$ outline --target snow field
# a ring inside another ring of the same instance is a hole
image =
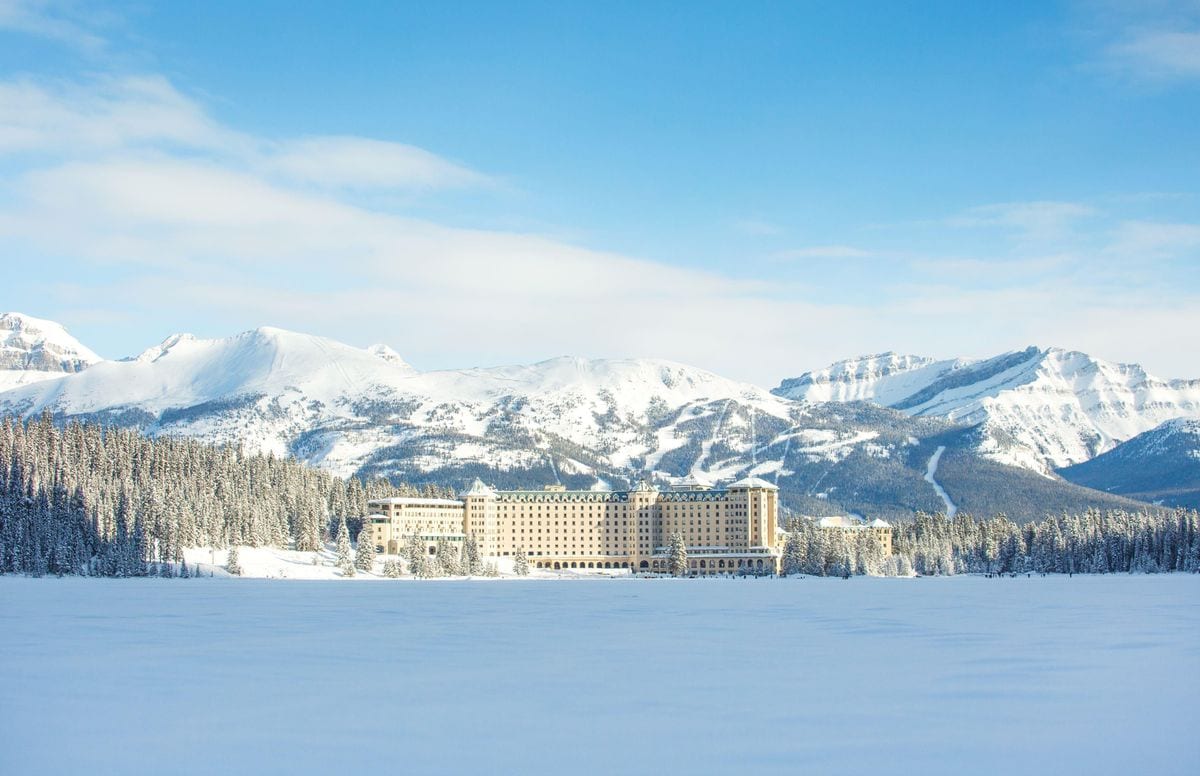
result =
[[[0,773],[393,773],[887,773],[954,774],[1068,773],[1195,773],[1200,741],[1194,734],[1200,675],[1200,575],[911,579],[581,580],[566,584],[512,580],[499,584],[464,581],[386,585],[227,579],[131,580],[0,578]]]
[[[365,581],[381,581],[389,583],[408,581],[428,582],[438,578],[417,580],[407,573],[397,579],[387,577],[382,573],[385,560],[404,560],[400,555],[377,555],[372,572],[357,571],[353,577],[345,577],[337,567],[335,545],[330,543],[320,552],[299,551],[268,547],[238,546],[238,563],[241,569],[240,577],[245,579]],[[202,548],[185,548],[184,554],[190,570],[204,576],[227,577],[228,549]],[[621,570],[581,570],[549,571],[536,569],[531,562],[529,578],[549,579],[628,576],[630,572]],[[503,577],[516,579],[512,572],[512,560],[507,558],[486,558],[487,563],[494,562]]]

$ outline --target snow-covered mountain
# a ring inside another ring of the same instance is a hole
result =
[[[980,428],[979,450],[994,460],[1048,473],[1055,469],[1084,461],[1172,418],[1200,418],[1200,380],[1163,380],[1146,373],[1140,366],[1108,362],[1080,352],[1032,347],[983,360],[940,360],[889,353],[841,362],[785,381],[773,392],[787,398],[820,402],[867,400],[916,416],[939,417]]]
[[[667,484],[695,476],[715,483],[745,476],[762,476],[780,485],[785,505],[814,515],[849,510],[888,518],[944,509],[950,499],[962,509],[987,513],[1001,509],[1016,517],[1040,517],[1047,503],[1066,508],[1123,501],[980,459],[976,433],[942,418],[914,416],[870,404],[797,400],[686,365],[660,360],[594,360],[566,357],[525,365],[419,373],[385,345],[357,348],[325,338],[264,327],[229,338],[207,340],[177,333],[131,359],[97,362],[82,370],[0,392],[0,410],[26,416],[48,410],[58,415],[135,427],[151,435],[179,435],[293,457],[342,475],[384,475],[415,482],[460,484],[478,475],[501,487],[527,487],[557,481],[579,488],[620,487],[646,476]],[[859,386],[843,396],[866,396],[866,375],[878,371],[873,397],[935,362],[898,359],[898,367],[855,369]],[[923,389],[913,381],[901,402]],[[949,367],[925,386],[957,373]]]
[[[769,478],[814,509],[852,503],[863,510],[880,501],[890,509],[939,508],[940,500],[918,471],[928,456],[918,451],[922,438],[948,430],[948,424],[909,419],[899,413],[871,408],[820,407],[775,396],[764,389],[670,361],[558,358],[530,365],[417,373],[388,348],[359,349],[324,338],[263,327],[225,339],[204,340],[176,334],[129,360],[100,362],[83,371],[0,393],[0,410],[29,416],[46,409],[61,415],[137,427],[150,434],[174,434],[296,457],[340,474],[387,474],[414,481],[458,482],[480,474],[498,485],[531,485],[558,480],[579,487],[617,487],[647,474],[664,482],[695,475],[715,482],[752,474]]]
[[[1121,444],[1089,461],[1061,470],[1062,476],[1072,482],[1092,488],[1166,505],[1200,509],[1200,420],[1178,419],[1168,421]]]
[[[363,350],[327,339],[273,328],[262,328],[225,339],[203,340],[176,334],[130,360],[100,363],[76,375],[8,392],[0,398],[0,406],[26,414],[47,409],[70,416],[94,416],[142,426],[153,433],[177,433],[219,441],[240,441],[252,449],[297,455],[345,475],[366,467],[383,472],[398,453],[380,453],[406,445],[405,466],[431,471],[450,465],[477,464],[510,468],[529,466],[565,467],[567,474],[656,468],[667,458],[669,470],[678,470],[680,448],[696,448],[687,468],[714,477],[733,476],[745,468],[740,456],[762,440],[754,428],[775,434],[790,424],[795,405],[756,387],[668,361],[555,359],[533,365],[418,373],[388,348],[377,346]],[[838,447],[839,434],[827,434],[814,441],[831,451]],[[547,450],[577,446],[578,456],[552,456]]]
[[[102,359],[69,334],[60,324],[15,312],[0,313],[0,391],[82,370]]]

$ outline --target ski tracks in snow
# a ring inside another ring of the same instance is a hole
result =
[[[957,512],[957,508],[944,489],[936,480],[935,476],[940,459],[946,448],[944,445],[938,447],[930,458],[927,464],[927,469],[923,479],[931,484],[937,494],[945,504],[947,518],[953,518]]]

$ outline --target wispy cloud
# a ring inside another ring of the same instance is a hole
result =
[[[746,218],[735,220],[732,225],[735,231],[752,236],[777,236],[786,233],[786,229],[780,225],[765,219],[757,218]]]
[[[1082,12],[1078,20],[1086,38],[1092,40],[1096,47],[1093,59],[1087,66],[1091,69],[1118,75],[1128,79],[1163,84],[1200,79],[1200,4],[1190,0],[1131,0],[1108,0],[1104,2],[1086,2],[1077,6]]]
[[[1022,236],[1039,239],[1059,236],[1078,222],[1095,214],[1095,209],[1088,205],[1070,202],[1044,201],[1029,201],[992,204],[974,207],[945,221],[946,225],[962,228],[1001,228],[1011,230]]]
[[[96,52],[105,47],[107,41],[95,30],[94,17],[87,17],[78,5],[50,0],[0,0],[0,28],[54,40],[90,52]]]
[[[420,148],[406,144],[352,136],[316,136],[280,140],[256,137],[230,129],[212,118],[201,105],[179,92],[168,80],[156,75],[101,77],[82,83],[45,83],[28,79],[0,82],[0,154],[28,152],[88,159],[103,153],[161,152],[196,153],[269,176],[312,185],[358,189],[435,189],[493,185],[491,177]]]
[[[117,77],[103,76],[85,82],[37,81],[29,78],[0,82],[0,153],[34,152],[66,156],[90,156],[100,152],[146,148],[186,149],[228,153],[247,153],[253,143],[248,137],[225,128],[209,117],[198,104],[182,95],[164,77],[153,75]]]
[[[1107,50],[1109,60],[1124,71],[1146,78],[1160,80],[1193,79],[1200,78],[1200,30],[1189,29],[1185,30],[1143,30],[1132,32],[1125,38],[1110,45]]]
[[[414,146],[357,137],[335,136],[305,138],[281,143],[264,155],[263,164],[265,169],[291,179],[326,186],[344,186],[352,188],[454,188],[491,185],[492,181],[488,176]]]
[[[874,252],[846,245],[818,245],[786,250],[773,254],[772,259],[779,261],[786,261],[810,259],[842,259],[865,258],[876,256]]]
[[[1138,220],[1122,222],[1116,229],[1112,243],[1106,248],[1107,253],[1126,259],[1137,260],[1171,258],[1190,255],[1200,262],[1200,225],[1185,223],[1173,223]]]

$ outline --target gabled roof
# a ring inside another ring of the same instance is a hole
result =
[[[818,526],[822,528],[864,528],[867,522],[862,518],[850,515],[823,516],[817,520]]]
[[[686,490],[711,489],[713,486],[711,482],[701,477],[694,473],[690,474],[674,482],[673,486],[675,489]]]
[[[481,479],[476,478],[474,482],[470,488],[460,494],[460,498],[477,497],[494,498],[497,494],[493,489],[483,483]]]

